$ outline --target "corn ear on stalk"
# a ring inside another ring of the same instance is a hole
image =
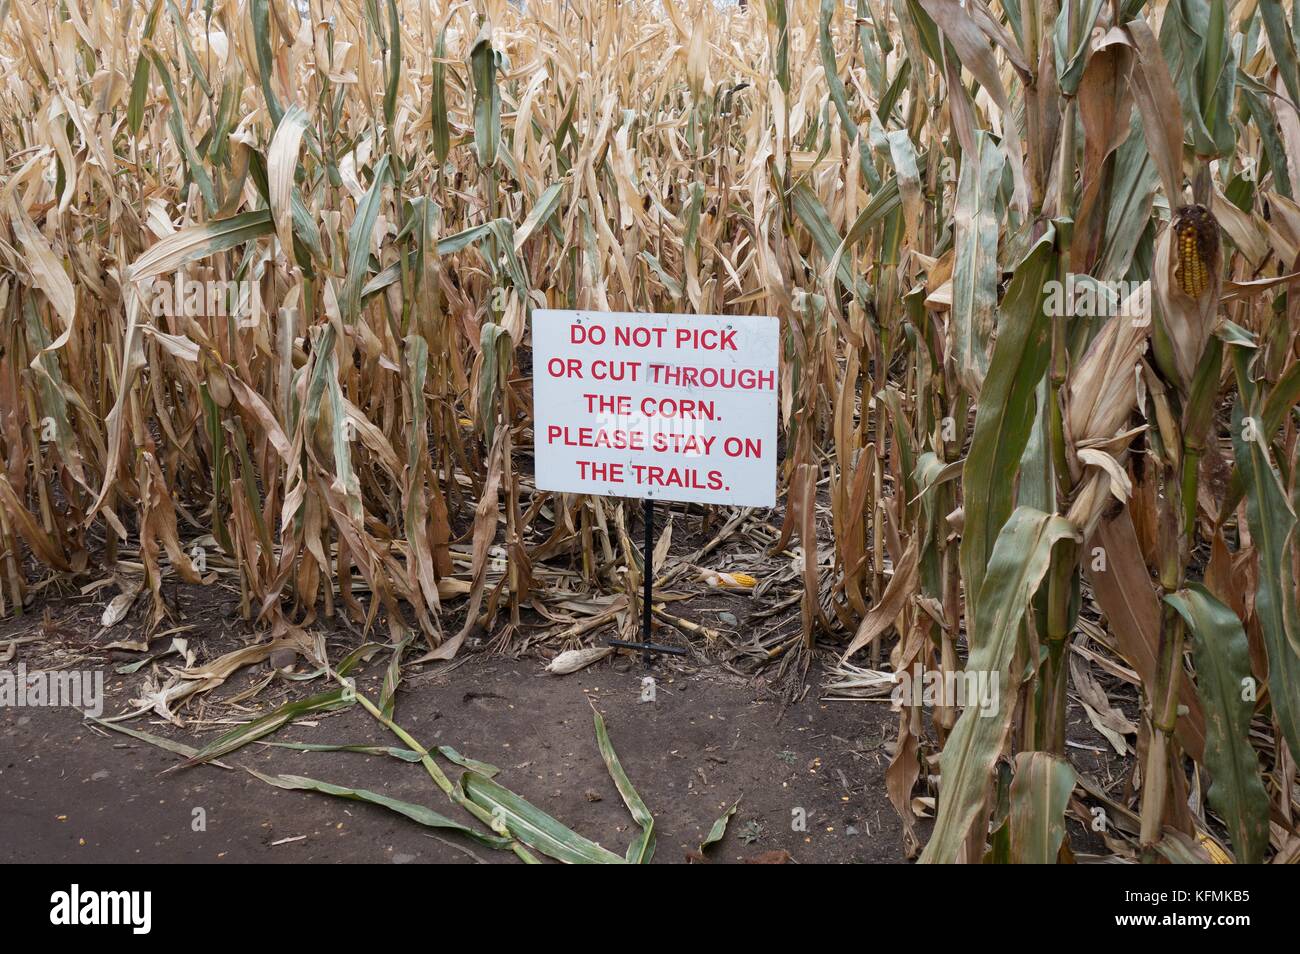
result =
[[[1192,298],[1200,298],[1210,286],[1213,276],[1219,267],[1219,248],[1218,225],[1210,211],[1200,204],[1193,204],[1179,208],[1173,224],[1175,232],[1178,260],[1176,272],[1178,284],[1183,293]]]

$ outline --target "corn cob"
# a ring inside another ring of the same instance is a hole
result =
[[[1209,286],[1219,264],[1219,249],[1218,226],[1212,214],[1203,205],[1195,204],[1180,208],[1173,223],[1178,255],[1176,274],[1179,287],[1189,297],[1200,298]]]

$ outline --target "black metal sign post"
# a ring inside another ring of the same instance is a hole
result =
[[[609,644],[616,647],[642,650],[644,664],[650,666],[654,653],[678,655],[686,655],[685,649],[652,643],[652,596],[654,572],[653,565],[654,537],[654,501],[650,497],[643,500],[644,531],[642,616],[642,641],[610,640]]]

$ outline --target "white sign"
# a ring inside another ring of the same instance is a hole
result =
[[[532,331],[536,484],[542,490],[747,506],[775,505],[776,432],[779,328],[777,318],[761,316],[714,316],[534,310]]]

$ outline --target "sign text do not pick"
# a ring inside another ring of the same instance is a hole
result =
[[[542,490],[746,506],[772,506],[775,502],[776,429],[779,330],[776,318],[759,316],[713,316],[534,310],[533,357],[536,484]]]

